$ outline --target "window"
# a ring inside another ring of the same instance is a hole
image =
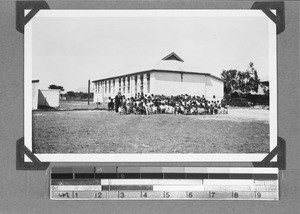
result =
[[[137,76],[134,76],[135,88],[135,94],[137,94]]]
[[[113,79],[113,93],[115,93],[115,79]]]
[[[147,93],[150,93],[150,73],[147,73]]]
[[[111,80],[109,80],[108,91],[109,89],[109,95],[111,92]]]
[[[130,76],[128,76],[127,79],[128,82],[127,87],[127,92],[130,93]]]
[[[107,80],[105,80],[105,94],[107,94]]]
[[[143,83],[144,85],[143,78],[143,74],[141,74],[140,77],[140,92],[143,93]]]
[[[121,78],[119,78],[119,92],[121,92]]]
[[[126,77],[123,77],[123,94],[125,94],[125,81]]]

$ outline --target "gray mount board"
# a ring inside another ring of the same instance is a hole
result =
[[[54,202],[49,200],[48,177],[49,171],[16,171],[16,146],[15,142],[23,136],[23,35],[16,30],[15,21],[15,1],[1,0],[0,5],[0,40],[0,72],[1,76],[0,81],[1,100],[0,127],[1,144],[0,155],[1,160],[0,169],[0,188],[0,213],[121,213],[201,213],[207,212],[212,213],[296,213],[299,208],[299,136],[299,67],[299,1],[285,1],[285,30],[277,36],[278,46],[278,135],[286,141],[286,159],[287,165],[280,182],[281,190],[281,197],[279,202],[229,202],[223,201],[211,202],[157,201],[106,202],[92,201],[62,202]],[[207,9],[249,9],[255,1],[216,1],[212,2],[204,1],[145,1],[141,2],[135,1],[46,1],[51,9],[85,9],[89,8],[98,9],[157,9],[161,8],[186,9],[190,8]],[[59,165],[69,165],[61,163]]]

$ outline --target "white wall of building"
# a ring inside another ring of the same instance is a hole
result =
[[[142,82],[141,79],[141,74],[138,75],[134,75],[118,78],[111,79],[109,85],[109,80],[105,80],[94,82],[94,96],[93,101],[96,102],[107,102],[109,101],[109,97],[114,98],[117,94],[120,91],[123,96],[124,94],[126,98],[134,97],[136,93],[141,93],[141,86],[143,81],[143,92],[145,94],[151,94],[147,92],[147,78],[146,74],[143,74],[143,80]],[[137,76],[137,82],[135,85],[135,76]],[[119,80],[121,79],[121,85],[119,81]],[[115,84],[113,84],[113,79],[115,82]]]
[[[103,96],[100,94],[98,94],[94,93],[94,96],[93,101],[96,102],[101,102],[102,104],[103,100]]]
[[[158,72],[154,72],[150,72],[150,93],[148,90],[147,73],[143,73],[143,93],[148,95],[152,94],[165,95],[169,96],[174,95],[186,94],[194,96],[200,96],[204,95],[209,100],[213,98],[214,94],[218,100],[222,99],[224,94],[223,82],[219,80],[208,75],[202,75],[196,74],[163,72],[163,71]],[[130,76],[130,87],[128,91],[128,76],[121,78],[121,84],[119,87],[119,78],[115,78],[115,86],[113,86],[113,79],[110,80],[110,91],[109,88],[109,80],[106,80],[95,82],[94,93],[94,102],[109,102],[109,97],[114,98],[120,89],[122,95],[126,95],[126,98],[134,97],[136,93],[141,93],[141,87],[142,83],[141,78],[141,74]],[[137,84],[135,84],[135,76],[137,76]],[[125,85],[123,80],[125,78]]]
[[[183,73],[183,74],[178,73],[162,72],[154,72],[153,79],[151,79],[151,93],[156,94],[163,94],[168,96],[173,95],[187,94],[194,96],[200,96],[204,95],[208,99],[212,99],[214,94],[217,99],[222,99],[224,94],[223,82],[212,77],[208,75],[188,74]]]
[[[41,106],[59,107],[59,102],[60,90],[52,89],[50,90],[39,90],[38,101],[38,105]]]
[[[205,75],[187,74],[183,74],[182,87],[181,85],[182,91],[181,89],[181,94],[187,94],[193,96],[201,96],[206,94],[205,89],[206,80],[207,76]]]
[[[213,96],[214,94],[217,100],[221,100],[223,98],[224,94],[224,82],[223,82],[212,77],[208,77],[207,79],[206,86],[206,98],[210,100],[211,98],[212,100]]]
[[[153,89],[150,88],[151,92],[151,94],[157,94],[161,95],[161,94],[169,96],[172,95],[177,95],[181,94],[181,75],[180,73],[160,72],[153,72],[154,76],[154,81],[149,85],[153,85]]]
[[[98,102],[103,102],[102,86],[100,85],[100,81],[96,82],[94,82],[94,91],[93,100],[95,103]]]

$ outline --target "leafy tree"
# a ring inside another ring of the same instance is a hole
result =
[[[64,88],[61,86],[59,86],[52,84],[50,85],[49,85],[48,89],[61,89],[59,90],[64,91]]]
[[[251,76],[249,72],[247,71],[244,72],[240,71],[239,70],[237,77],[238,75],[238,88],[241,92],[245,94],[250,93],[252,89],[251,86],[252,84],[250,78],[251,80]]]
[[[235,90],[238,88],[238,84],[237,77],[238,71],[234,69],[235,70],[223,70],[221,74],[221,78],[225,81],[224,87],[224,91],[226,94],[230,94]]]
[[[250,70],[250,74],[251,72],[252,76],[250,80],[251,87],[253,91],[258,92],[258,88],[260,83],[260,79],[258,77],[257,71],[254,67],[254,63],[250,62],[249,64]]]
[[[93,93],[90,93],[89,97],[88,94],[89,93],[84,92],[80,92],[68,91],[66,94],[67,97],[72,100],[72,99],[75,100],[84,100],[88,99],[88,96],[91,100],[93,97]]]
[[[68,97],[75,97],[76,95],[74,91],[68,91],[67,93]]]
[[[224,88],[225,95],[226,94],[230,95],[233,93],[237,91],[241,91],[243,94],[247,94],[251,92],[252,91],[257,92],[260,84],[260,81],[257,74],[257,70],[254,67],[254,65],[251,61],[249,64],[249,69],[245,71],[238,71],[234,69],[228,70],[223,70],[221,74],[221,78],[225,81]]]

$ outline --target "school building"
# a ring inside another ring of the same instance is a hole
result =
[[[208,73],[204,73],[195,71],[190,71],[187,67],[183,59],[173,52],[172,52],[157,63],[149,66],[145,66],[145,68],[131,69],[126,69],[111,73],[111,75],[93,81],[94,85],[94,102],[106,102],[109,97],[114,98],[119,91],[128,98],[133,97],[138,93],[142,93],[147,95],[156,94],[161,95],[174,96],[182,94],[186,94],[194,96],[200,96],[204,95],[207,99],[212,99],[214,94],[217,100],[222,100],[224,93],[224,81],[221,79]]]

